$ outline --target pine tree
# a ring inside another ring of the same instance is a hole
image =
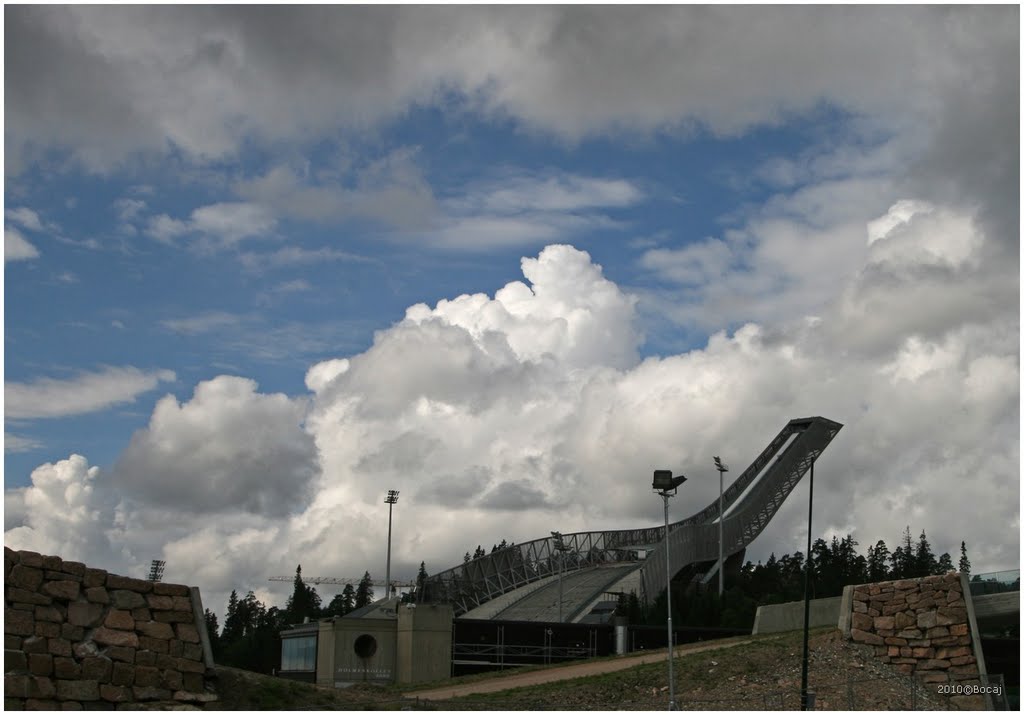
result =
[[[204,619],[208,635],[211,640],[218,637],[218,620],[216,614],[206,608],[204,611]]]
[[[204,612],[204,618],[208,636],[215,660],[218,658],[220,651],[220,638],[218,634],[218,620],[216,614],[211,611],[207,608]]]
[[[254,593],[251,589],[239,604],[239,610],[243,625],[243,636],[248,636],[254,634],[261,621],[264,617],[266,613],[266,608],[264,604],[256,598]]]
[[[840,593],[843,586],[858,583],[863,583],[867,577],[867,562],[865,558],[856,552],[859,542],[853,539],[852,534],[847,534],[845,538],[840,541],[839,548],[840,576]]]
[[[346,584],[341,594],[342,600],[342,606],[344,610],[343,614],[346,614],[355,609],[356,593],[355,587],[351,584]]]
[[[907,561],[905,557],[904,551],[902,546],[898,546],[891,555],[890,559],[892,565],[890,571],[890,578],[895,579],[900,579],[904,578],[908,575],[906,571]]]
[[[820,538],[814,541],[811,551],[812,559],[812,584],[817,595],[821,595],[832,590],[832,586],[836,579],[835,568],[832,550],[827,542]],[[837,539],[833,537],[833,545],[837,547]]]
[[[425,566],[425,562],[421,562],[413,590],[402,594],[401,603],[414,603],[424,598],[426,585],[428,575]]]
[[[936,575],[941,575],[955,571],[950,554],[948,552],[944,552],[939,558],[936,570]]]
[[[903,547],[903,553],[908,559],[913,554],[914,550],[913,541],[909,525],[907,525],[903,533],[901,546]]]
[[[301,576],[301,565],[298,565],[293,583],[293,593],[288,599],[283,617],[291,623],[302,623],[308,618],[312,620],[320,616],[321,606],[321,599],[314,588],[305,584]]]
[[[416,579],[416,593],[419,594],[423,592],[428,575],[425,566],[425,562],[421,561],[418,573]]]
[[[244,624],[239,609],[240,605],[236,590],[232,590],[230,594],[223,630],[221,636],[223,643],[232,643],[240,639],[244,632]]]
[[[916,569],[915,551],[910,529],[907,524],[902,537],[901,543],[891,555],[892,567],[890,576],[894,579],[910,578],[914,576]]]
[[[967,554],[965,541],[961,541],[961,554],[958,565],[958,570],[963,573],[970,576],[971,564]]]
[[[922,577],[934,574],[938,565],[937,561],[932,551],[924,530],[922,530],[914,556],[913,563],[913,576],[918,577]]]
[[[229,600],[229,613],[220,639],[222,656],[218,662],[240,668],[267,673],[279,665],[280,651],[279,631],[284,624],[281,614],[276,607],[268,609],[256,597],[251,589],[243,599],[238,599],[237,593],[233,591]]]
[[[367,570],[358,585],[355,592],[355,609],[361,608],[373,602],[374,593],[372,587],[372,580]]]
[[[341,593],[335,595],[325,608],[322,611],[321,616],[327,618],[344,616],[346,612],[344,609],[344,599]]]
[[[891,555],[884,540],[879,540],[872,549],[870,546],[868,550],[867,567],[867,578],[869,582],[875,582],[884,581],[889,578],[890,573],[888,564],[891,559]]]

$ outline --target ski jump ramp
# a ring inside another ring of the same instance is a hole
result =
[[[652,602],[674,575],[687,566],[699,566],[707,575],[719,568],[719,503],[718,499],[698,513],[669,525],[671,574],[666,570],[664,526],[626,530],[588,531],[561,535],[561,549],[554,535],[501,549],[429,577],[417,597],[421,602],[450,602],[457,617],[558,620],[546,602],[557,595],[557,582],[561,571],[563,586],[576,584],[568,601],[562,601],[562,621],[579,620],[606,592],[634,592],[645,602]],[[743,551],[760,534],[807,471],[843,426],[820,416],[790,420],[762,452],[724,491],[723,551],[725,558]],[[582,584],[596,584],[591,593]]]

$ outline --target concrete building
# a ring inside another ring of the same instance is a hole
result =
[[[448,604],[401,604],[393,597],[338,618],[327,618],[282,632],[282,659],[281,676],[340,688],[363,682],[383,684],[425,682],[450,677],[453,611]]]

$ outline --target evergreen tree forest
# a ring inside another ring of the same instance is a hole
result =
[[[746,562],[737,577],[726,578],[726,589],[719,599],[716,582],[703,587],[673,582],[673,623],[682,626],[752,628],[757,606],[803,600],[805,555],[799,551],[778,558],[772,553],[765,563]],[[908,526],[901,536],[900,544],[891,552],[883,539],[868,547],[866,556],[857,552],[858,542],[849,534],[843,539],[833,536],[831,540],[818,539],[812,545],[810,595],[812,599],[841,595],[845,585],[942,574],[956,570],[949,553],[936,557],[924,530],[915,541]],[[628,617],[631,623],[662,624],[667,620],[666,596],[664,591],[647,610],[643,609],[635,594],[621,596],[617,612]],[[960,570],[970,570],[966,544],[961,542]]]
[[[374,601],[371,575],[367,571],[356,587],[347,583],[325,607],[315,588],[304,583],[300,564],[296,569],[292,592],[283,610],[274,606],[268,607],[250,590],[241,598],[235,589],[230,595],[223,624],[220,628],[217,616],[207,609],[205,614],[207,627],[216,662],[226,665],[269,674],[280,666],[280,632],[299,624],[325,617],[340,617]],[[421,580],[426,578],[425,566],[421,564]]]
[[[372,579],[367,571],[357,585],[347,584],[325,605],[314,587],[304,583],[300,565],[296,568],[292,592],[283,609],[263,604],[250,589],[242,596],[232,590],[222,625],[215,614],[207,610],[206,621],[216,662],[268,674],[280,666],[280,632],[308,620],[343,616],[374,601]],[[673,583],[673,623],[678,626],[738,628],[752,628],[757,606],[803,600],[805,555],[799,551],[777,557],[773,552],[764,563],[745,563],[737,575],[726,575],[726,589],[721,599],[717,592],[717,580],[701,588],[681,578]],[[947,552],[936,557],[924,530],[915,539],[908,525],[893,551],[882,539],[867,547],[866,556],[858,552],[858,542],[850,535],[816,540],[812,546],[811,599],[840,595],[846,585],[947,573],[956,569],[970,573],[966,542],[961,542],[957,566]],[[634,624],[665,624],[667,596],[663,591],[649,607],[643,607],[636,594],[621,594],[617,611]],[[403,595],[403,601],[412,603],[429,575],[422,561],[416,578],[417,590]],[[488,555],[480,545],[464,556],[466,562]],[[514,545],[504,541],[492,547],[491,552]]]

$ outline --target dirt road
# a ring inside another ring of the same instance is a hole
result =
[[[668,660],[664,651],[657,650],[638,655],[634,654],[613,659],[582,663],[497,677],[493,679],[426,690],[404,693],[405,697],[429,700],[443,700],[478,693],[496,692],[522,687],[601,674],[631,668],[639,665],[664,661]],[[675,650],[677,659],[705,651],[731,647],[751,642],[750,638],[728,639],[677,646]]]

